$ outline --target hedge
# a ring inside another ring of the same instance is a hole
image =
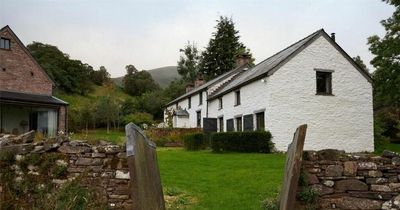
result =
[[[274,146],[271,140],[272,136],[269,131],[252,131],[248,132],[227,132],[211,133],[211,147],[214,152],[223,152],[227,151],[240,152],[252,152],[269,153],[273,150]]]
[[[202,133],[191,133],[193,134],[188,134],[183,137],[184,139],[184,147],[188,150],[194,151],[197,150],[204,149],[206,146],[206,139],[204,134]]]

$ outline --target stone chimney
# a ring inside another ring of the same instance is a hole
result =
[[[331,37],[334,42],[335,40],[335,33],[331,33]]]
[[[194,89],[194,88],[193,84],[188,83],[186,86],[186,93],[189,92]]]
[[[251,58],[250,59],[250,55],[246,53],[242,53],[244,54],[239,54],[236,58],[236,66],[241,66],[249,63]]]
[[[195,88],[200,86],[204,84],[205,82],[203,78],[201,77],[200,77],[196,79],[194,83],[194,86]]]

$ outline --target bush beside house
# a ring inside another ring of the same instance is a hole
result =
[[[214,152],[224,152],[228,151],[237,152],[252,152],[269,153],[273,150],[274,146],[271,140],[272,136],[269,131],[255,131],[251,132],[235,132],[215,133],[211,134],[211,147]]]
[[[205,149],[207,145],[206,139],[204,134],[199,132],[200,133],[195,133],[189,134],[184,136],[184,145],[185,149],[193,151],[203,149]]]

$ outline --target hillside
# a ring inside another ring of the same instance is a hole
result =
[[[163,88],[164,88],[169,85],[169,83],[176,79],[180,78],[180,76],[177,71],[177,67],[175,66],[165,66],[167,67],[162,67],[154,69],[148,70],[147,70],[151,75],[156,82]],[[123,77],[115,77],[117,78],[112,78],[112,79],[115,83],[116,84],[121,87],[123,85],[122,81]]]
[[[85,96],[77,94],[72,94],[60,93],[62,92],[55,93],[55,96],[69,103],[69,109],[73,111],[80,109],[83,105],[88,104],[96,104],[97,100],[101,97],[107,95],[107,94],[112,95],[117,98],[117,100],[123,101],[127,99],[132,97],[125,93],[120,89],[121,88],[115,86],[114,88],[108,89],[104,86],[101,86],[93,85],[94,90],[92,92]]]

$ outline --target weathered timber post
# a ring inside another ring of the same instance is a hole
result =
[[[294,134],[293,142],[289,146],[286,155],[286,159],[284,179],[281,191],[280,198],[280,210],[293,210],[295,202],[298,183],[299,178],[300,174],[302,157],[307,127],[306,124],[299,126]]]
[[[133,123],[128,123],[125,128],[126,136],[126,146],[128,163],[130,175],[131,189],[133,204],[133,210],[165,210],[165,206],[159,170],[157,160],[155,143],[151,141],[146,137],[141,129]]]

